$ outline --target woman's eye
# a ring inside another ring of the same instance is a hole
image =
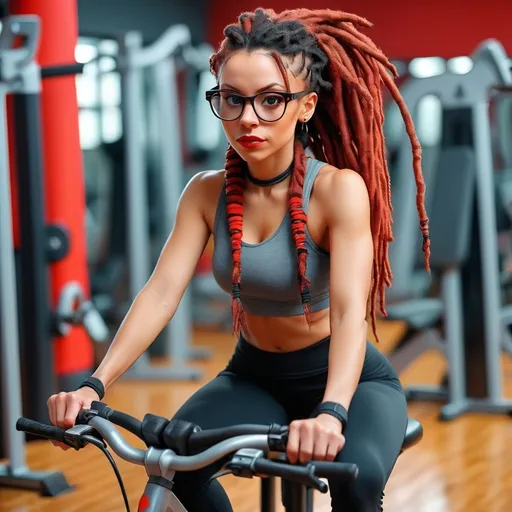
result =
[[[225,99],[229,105],[239,105],[242,103],[242,99],[240,96],[232,95],[231,96],[227,96]]]
[[[282,103],[282,97],[278,96],[266,96],[264,99],[263,103],[269,106],[275,106],[280,104],[281,101]]]

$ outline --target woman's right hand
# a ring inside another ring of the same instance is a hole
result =
[[[74,426],[79,412],[85,409],[90,409],[92,402],[101,400],[94,390],[88,387],[84,387],[72,392],[62,392],[51,396],[47,402],[50,420],[53,425],[64,429],[68,429]],[[55,441],[51,443],[65,450],[70,448],[68,445]]]

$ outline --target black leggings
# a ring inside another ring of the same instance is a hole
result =
[[[287,424],[296,419],[307,418],[322,399],[326,384],[328,355],[330,339],[325,339],[305,349],[286,353],[273,353],[260,350],[241,338],[233,356],[226,369],[194,394],[173,417],[195,423],[204,429],[223,427],[240,423]],[[387,359],[368,341],[364,365],[360,380],[349,409],[349,423],[344,433],[346,444],[335,460],[359,465],[359,475],[355,482],[349,483],[329,481],[333,512],[379,512],[382,493],[400,452],[407,424],[407,407],[405,397],[397,376]],[[232,512],[232,507],[224,490],[218,481],[209,479],[220,467],[216,466],[193,472],[176,473],[174,492],[189,512]]]

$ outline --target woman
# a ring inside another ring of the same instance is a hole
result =
[[[214,238],[214,274],[221,288],[232,294],[234,329],[240,339],[227,368],[190,398],[174,416],[208,429],[240,423],[291,423],[287,455],[293,463],[314,459],[349,461],[358,464],[360,472],[356,483],[330,482],[333,511],[380,511],[383,490],[400,451],[407,422],[406,400],[398,378],[385,357],[366,339],[368,298],[374,332],[377,294],[384,314],[384,288],[392,282],[386,248],[392,239],[390,193],[382,128],[383,118],[381,82],[389,87],[402,112],[412,144],[418,193],[417,201],[428,267],[428,222],[423,204],[424,187],[420,167],[420,149],[409,115],[390,74],[395,69],[369,39],[357,31],[354,25],[371,26],[363,19],[339,11],[298,9],[277,14],[268,9],[241,15],[237,24],[228,26],[220,49],[211,59],[211,67],[219,85],[206,95],[215,115],[220,118],[229,142],[225,170],[198,173],[187,185],[181,197],[175,225],[151,278],[135,300],[108,352],[93,377],[74,393],[51,396],[49,406],[52,423],[64,427],[71,426],[80,407],[89,407],[144,352],[173,315],[211,234]],[[174,490],[189,512],[232,511],[229,501],[219,482],[208,480],[218,468],[178,475]]]

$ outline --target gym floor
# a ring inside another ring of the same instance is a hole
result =
[[[439,406],[431,403],[410,403],[409,415],[421,421],[424,427],[423,441],[400,457],[386,488],[385,510],[389,512],[509,512],[512,508],[512,465],[511,420],[504,416],[468,415],[448,423],[440,423],[436,418]],[[92,446],[80,452],[56,450],[49,442],[30,442],[27,448],[27,461],[30,469],[62,471],[70,483],[77,487],[71,492],[54,499],[42,498],[32,493],[0,489],[0,512],[107,512],[124,510],[123,500],[117,481],[110,465],[102,453]],[[234,339],[226,333],[195,332],[194,343],[213,348],[214,358],[198,365],[204,370],[204,381],[192,383],[173,382],[169,383],[120,381],[114,385],[106,400],[111,406],[141,418],[147,412],[169,416],[206,380],[214,376],[225,364],[233,349]],[[235,512],[259,512],[259,481],[225,476],[221,480],[231,499]],[[427,353],[400,375],[404,385],[419,383],[436,384],[441,379],[445,364],[439,354]],[[145,484],[144,468],[131,466],[114,455],[126,487],[132,510],[137,510],[137,503]],[[378,328],[382,334],[381,349],[385,354],[399,337],[403,328],[401,324],[386,322]],[[512,361],[505,356],[503,361],[504,381],[508,381],[506,396],[512,398]],[[317,494],[315,498],[315,512],[330,512],[328,495]],[[130,441],[140,444],[132,435],[127,434]],[[279,503],[277,512],[284,511]]]

